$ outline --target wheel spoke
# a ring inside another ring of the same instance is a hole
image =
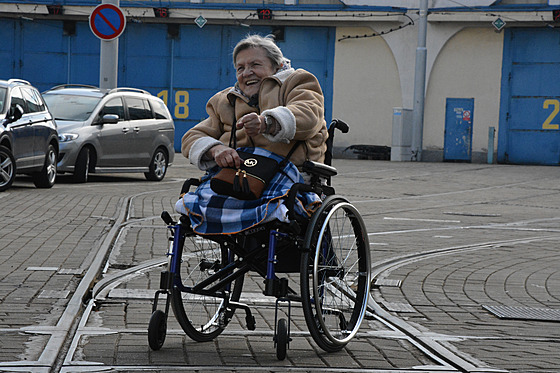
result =
[[[222,247],[217,243],[199,236],[185,237],[183,252],[180,261],[180,272],[175,275],[178,282],[172,290],[173,309],[179,323],[188,336],[197,341],[209,341],[219,335],[224,329],[233,313],[225,307],[226,301],[223,294],[209,293],[202,290],[193,290],[196,286],[221,270],[230,261],[228,250]],[[243,279],[240,278],[226,286],[231,301],[239,301]]]
[[[350,341],[357,332],[365,314],[367,297],[369,296],[369,247],[363,221],[354,206],[339,197],[326,200],[316,214],[306,238],[306,245],[312,249],[306,262],[310,267],[309,275],[302,277],[302,292],[312,296],[308,302],[306,296],[304,302],[312,305],[303,305],[307,323],[313,338],[319,346],[327,351],[336,351]],[[307,282],[304,287],[303,282]]]
[[[0,167],[0,175],[5,182],[9,181],[11,177],[13,170],[13,165],[10,158],[6,157],[7,158],[1,162]]]

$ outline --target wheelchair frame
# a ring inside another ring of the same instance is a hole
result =
[[[240,302],[244,275],[251,271],[256,272],[264,278],[264,295],[276,297],[274,341],[277,359],[285,360],[289,343],[292,302],[300,302],[309,331],[316,344],[327,352],[339,351],[356,335],[366,312],[371,278],[369,243],[364,221],[356,208],[344,198],[335,194],[329,179],[338,172],[329,165],[307,161],[302,168],[312,176],[310,184],[294,184],[288,194],[287,201],[289,223],[273,221],[237,234],[204,236],[196,234],[191,228],[189,218],[183,214],[177,223],[165,210],[161,215],[171,233],[167,268],[161,273],[160,290],[156,291],[148,331],[148,343],[153,350],[160,350],[165,340],[170,304],[177,320],[187,335],[194,340],[201,342],[213,340],[225,329],[237,309],[244,310],[247,329],[254,330],[256,326],[250,307]],[[321,205],[308,220],[295,215],[293,208],[298,192],[312,191],[324,197]],[[278,273],[296,273],[300,271],[299,293],[290,286],[287,278],[279,277]],[[349,129],[343,121],[333,120],[329,130],[331,142],[326,150],[331,154],[333,129]],[[279,318],[279,309],[282,304],[287,304],[287,318]],[[157,306],[162,295],[166,297],[164,311]],[[197,183],[196,178],[186,182],[187,188]],[[292,259],[299,254],[299,263]]]

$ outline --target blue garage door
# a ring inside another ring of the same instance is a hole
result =
[[[21,78],[29,81],[42,91],[59,84],[74,83],[99,85],[99,40],[93,35],[86,22],[67,22],[65,28],[65,23],[58,21],[36,21],[3,19],[0,23],[0,40],[5,41],[0,44],[0,79]]]
[[[506,163],[556,165],[560,163],[560,73],[560,33],[552,29],[514,29],[507,29],[505,34],[499,133],[498,142],[498,161]]]
[[[136,23],[128,22],[125,31],[119,39],[119,62],[118,85],[122,87],[133,87],[145,89],[162,98],[167,104],[175,120],[176,126],[175,149],[180,150],[180,138],[191,127],[207,116],[205,109],[206,102],[216,92],[234,84],[236,80],[232,62],[232,50],[236,43],[249,32],[267,35],[273,30],[269,27],[243,27],[207,25],[202,29],[195,25],[176,25]],[[55,21],[32,22],[21,20],[3,20],[0,24],[0,38],[11,42],[0,44],[0,79],[15,77],[28,80],[42,91],[60,83],[99,85],[99,50],[100,40],[93,35],[86,22],[66,23]],[[335,29],[331,27],[285,27],[283,39],[277,43],[296,68],[304,68],[314,73],[319,80],[324,91],[327,121],[331,119],[332,103]]]

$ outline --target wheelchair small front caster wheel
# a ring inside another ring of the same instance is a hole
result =
[[[159,350],[163,345],[166,337],[167,325],[167,317],[165,313],[160,310],[156,310],[151,315],[148,327],[148,340],[150,348],[155,351]]]
[[[276,353],[278,360],[285,360],[287,353],[287,349],[289,341],[288,328],[288,323],[286,319],[282,318],[278,320],[277,328],[277,332],[275,338],[276,349]]]

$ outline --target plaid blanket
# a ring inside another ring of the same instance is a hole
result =
[[[295,183],[303,183],[304,179],[294,164],[289,161],[284,168],[284,172],[278,172],[268,185],[261,198],[254,200],[240,200],[235,198],[214,193],[210,187],[210,179],[219,171],[218,167],[211,168],[202,179],[201,185],[193,192],[188,193],[178,200],[175,207],[177,212],[189,216],[193,230],[199,234],[234,234],[248,229],[258,224],[276,219],[287,222],[287,208],[285,204],[285,198],[291,186]],[[308,216],[320,205],[320,198],[314,193],[303,193],[298,196],[298,203],[296,203],[296,213],[301,215]],[[241,148],[240,150],[250,153],[270,157],[281,163],[283,157],[261,148]]]

